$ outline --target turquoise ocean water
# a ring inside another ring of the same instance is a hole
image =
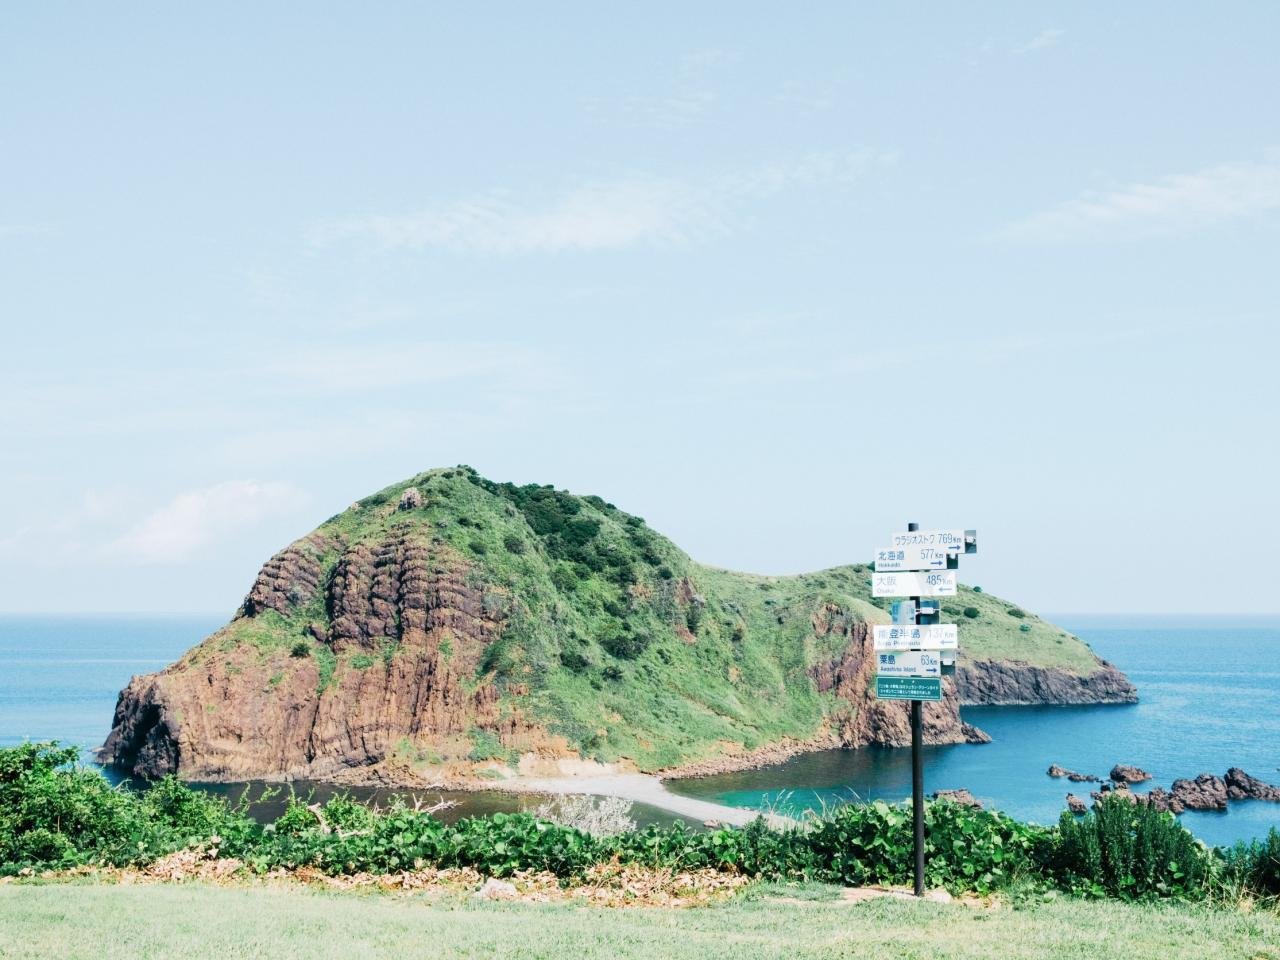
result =
[[[1140,690],[1141,702],[1135,706],[966,708],[963,715],[993,736],[992,744],[926,748],[927,789],[966,787],[988,804],[1021,818],[1045,822],[1055,821],[1068,789],[1088,788],[1045,776],[1049,763],[1103,776],[1117,762],[1138,764],[1154,774],[1156,783],[1166,786],[1175,778],[1239,766],[1261,779],[1280,783],[1280,629],[1265,619],[1075,616],[1055,618],[1126,672]],[[46,738],[89,747],[100,745],[109,728],[117,693],[131,675],[161,668],[224,622],[223,617],[52,617],[0,616],[0,746]],[[772,806],[795,812],[857,797],[900,799],[910,791],[909,750],[869,750],[817,752],[774,767],[670,784],[678,792],[747,807]],[[1227,813],[1186,813],[1182,821],[1207,842],[1219,844],[1259,835],[1280,824],[1280,803],[1234,802]],[[529,801],[500,795],[464,796],[459,812],[515,808]]]

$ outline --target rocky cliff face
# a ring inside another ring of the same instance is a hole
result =
[[[502,629],[500,614],[487,607],[481,587],[468,581],[470,567],[448,547],[398,535],[374,549],[363,543],[343,551],[326,589],[328,618],[311,623],[309,630],[334,659],[347,656],[356,667],[344,672],[339,683],[322,676],[328,657],[311,655],[307,644],[267,657],[253,644],[237,644],[211,654],[189,656],[161,673],[135,678],[121,694],[102,759],[148,778],[176,771],[186,779],[216,781],[264,778],[350,779],[351,772],[395,762],[400,749],[406,766],[427,749],[444,759],[470,758],[476,734],[507,743],[568,754],[568,745],[549,736],[522,716],[519,686],[508,687],[501,701],[495,684],[477,676],[481,658]],[[319,586],[314,540],[297,543],[268,562],[252,588],[237,620],[250,620],[268,610],[287,612],[306,598],[306,588]]]
[[[1095,672],[1086,674],[1014,661],[962,660],[957,665],[956,686],[961,703],[971,705],[1118,704],[1137,703],[1137,690],[1122,672],[1106,661],[1100,661]]]
[[[696,771],[754,765],[810,748],[909,744],[909,704],[877,701],[871,691],[874,661],[869,624],[885,614],[870,602],[867,567],[849,567],[783,579],[702,568],[643,523],[598,498],[578,497],[546,487],[493,484],[466,468],[428,472],[358,503],[268,560],[232,621],[162,672],[134,678],[121,695],[101,759],[135,775],[213,781],[302,778],[356,783],[460,783],[594,763],[639,769]],[[1109,702],[1132,700],[1133,687],[1109,664],[1083,678],[1052,667],[974,661],[944,683],[945,699],[924,709],[926,741],[933,743],[981,742],[985,736],[961,720],[960,703]],[[1006,603],[973,590],[988,630],[1005,629]],[[1093,657],[1037,619],[1033,628],[1061,649]]]

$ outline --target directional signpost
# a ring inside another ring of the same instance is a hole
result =
[[[954,596],[957,592],[957,579],[956,572],[951,570],[883,573],[878,570],[873,574],[872,589],[872,597],[896,597],[907,596],[914,597]]]
[[[933,570],[938,569],[945,570],[948,566],[947,560],[948,554],[945,549],[932,546],[914,544],[905,546],[878,550],[875,559],[875,570],[879,572]]]
[[[877,671],[879,676],[936,678],[941,676],[941,661],[940,652],[912,650],[903,652],[877,654]]]
[[[958,592],[956,569],[960,555],[977,553],[977,531],[961,529],[922,531],[912,522],[906,532],[892,534],[890,546],[876,552],[871,595],[878,598],[903,598],[892,603],[892,625],[875,625],[872,632],[876,659],[875,695],[882,700],[909,700],[911,704],[914,855],[914,891],[917,897],[924,894],[924,790],[922,756],[922,703],[942,700],[942,676],[953,672],[958,644],[958,626],[939,623],[939,601],[922,598],[952,596]]]
[[[877,625],[873,627],[873,643],[875,651],[938,650],[936,651],[956,650],[958,646],[958,627],[953,624],[941,624],[929,626],[928,625]]]

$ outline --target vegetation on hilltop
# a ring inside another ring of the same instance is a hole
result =
[[[400,623],[377,634],[376,645],[337,649],[328,639],[338,613],[329,584],[348,575],[344,559],[357,550],[415,538],[465,569],[465,587],[500,630],[487,644],[468,683],[491,683],[504,695],[519,690],[519,710],[585,757],[607,762],[627,759],[643,769],[663,769],[717,755],[727,744],[748,751],[784,740],[803,742],[814,738],[832,718],[857,710],[857,705],[817,687],[813,671],[840,660],[850,642],[850,624],[887,621],[886,602],[870,598],[870,564],[857,564],[796,576],[758,576],[699,565],[645,522],[596,496],[579,496],[547,486],[494,483],[463,466],[427,471],[357,502],[292,547],[315,563],[315,576],[284,582],[285,599],[270,605],[248,603],[240,616],[189,654],[184,663],[194,665],[247,645],[256,650],[270,687],[291,690],[290,677],[312,669],[320,694],[401,655]],[[1084,677],[1099,668],[1099,661],[1078,638],[975,587],[943,602],[944,620],[961,623],[963,656],[976,661],[1014,659]],[[515,760],[520,750],[475,727],[461,744],[405,744],[405,758],[421,764],[452,751],[475,760]],[[840,629],[817,630],[822,617],[840,621]],[[454,649],[448,637],[440,645],[446,660]]]

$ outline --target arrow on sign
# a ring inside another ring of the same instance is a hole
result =
[[[947,551],[941,548],[924,545],[910,545],[883,549],[876,551],[875,568],[876,572],[895,571],[913,571],[938,569],[943,570],[947,568]]]
[[[890,573],[882,573],[877,571],[872,578],[872,597],[915,597],[954,596],[957,592],[957,577],[955,571],[900,572]]]

